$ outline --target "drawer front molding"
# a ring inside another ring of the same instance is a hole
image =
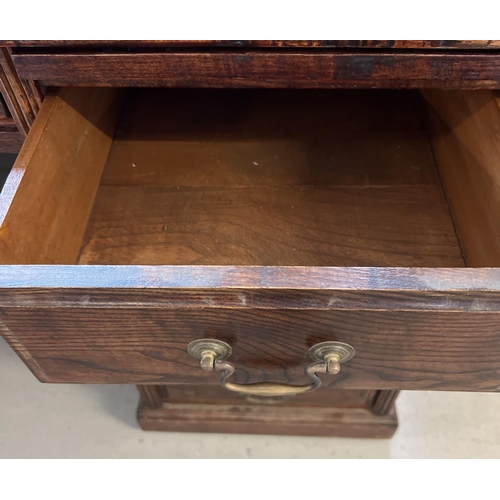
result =
[[[491,269],[438,269],[300,268],[136,266],[5,266],[0,274],[0,296],[1,318],[7,328],[5,336],[41,380],[53,382],[95,383],[200,383],[217,384],[217,380],[199,369],[198,361],[185,352],[189,343],[200,338],[215,338],[233,346],[236,383],[270,382],[303,384],[308,350],[314,344],[326,341],[346,342],[354,347],[356,355],[329,384],[346,389],[412,389],[497,391],[500,387],[500,271]],[[398,309],[390,306],[398,303],[398,295],[405,296]]]
[[[291,88],[420,88],[491,89],[500,88],[500,55],[493,50],[477,54],[457,53],[412,52],[408,53],[386,52],[367,53],[353,52],[280,52],[275,51],[237,52],[215,52],[209,53],[195,52],[91,53],[14,53],[13,58],[20,75],[24,78],[43,81],[47,85],[103,85],[121,87],[131,86],[158,87],[262,87]]]

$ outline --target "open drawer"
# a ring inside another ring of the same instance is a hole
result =
[[[195,339],[216,338],[233,346],[234,382],[304,383],[308,349],[314,344],[332,340],[350,344],[357,352],[336,377],[323,375],[324,384],[344,389],[427,389],[491,391],[500,390],[500,109],[492,91],[434,91],[334,90],[245,90],[62,88],[47,96],[0,197],[0,316],[4,336],[40,381],[83,383],[217,383],[217,376],[201,371],[198,361],[187,353],[187,345]]]

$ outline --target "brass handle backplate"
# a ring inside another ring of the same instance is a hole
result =
[[[271,383],[238,384],[228,381],[235,371],[235,366],[226,359],[232,355],[232,348],[225,342],[213,339],[199,339],[190,343],[187,348],[188,353],[200,361],[201,368],[206,371],[222,371],[219,379],[221,386],[229,390],[249,396],[268,397],[276,397],[291,396],[315,390],[321,386],[321,378],[316,374],[321,373],[339,374],[340,364],[349,360],[354,356],[355,352],[353,347],[345,343],[333,341],[322,342],[311,347],[308,353],[313,362],[304,371],[312,382],[305,385],[291,385]]]

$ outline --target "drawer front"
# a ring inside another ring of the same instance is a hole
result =
[[[217,374],[202,372],[198,361],[187,353],[187,344],[196,339],[213,338],[225,341],[233,347],[232,363],[236,366],[235,380],[242,384],[263,381],[295,384],[307,383],[304,371],[309,362],[307,350],[316,343],[333,340],[350,344],[356,351],[355,357],[345,363],[337,376],[322,375],[325,384],[344,389],[413,389],[495,391],[500,389],[500,272],[495,270],[440,269],[298,268],[144,266],[63,266],[56,269],[52,266],[11,266],[2,272],[0,305],[5,337],[38,378],[45,382],[93,383],[218,383]]]

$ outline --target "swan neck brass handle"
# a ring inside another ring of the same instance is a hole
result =
[[[226,389],[249,396],[268,397],[280,397],[291,396],[315,390],[321,386],[321,380],[317,373],[329,373],[336,376],[340,371],[340,364],[347,361],[353,357],[355,352],[352,346],[341,342],[331,341],[316,344],[309,349],[309,357],[314,361],[304,370],[310,380],[310,384],[300,385],[292,385],[273,383],[237,384],[228,380],[234,374],[235,366],[226,359],[232,355],[232,349],[227,343],[213,339],[200,339],[189,343],[187,350],[190,355],[200,360],[200,367],[206,371],[221,371],[219,382]]]

